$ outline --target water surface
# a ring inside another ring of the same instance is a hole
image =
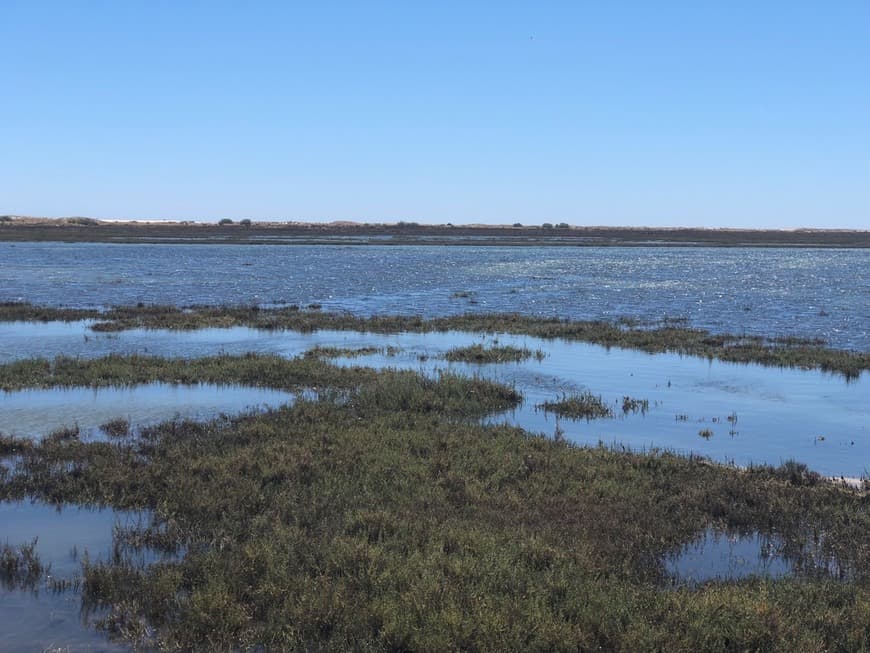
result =
[[[272,305],[320,303],[329,310],[346,310],[358,314],[420,314],[431,317],[469,312],[519,312],[529,315],[584,319],[628,317],[659,321],[665,316],[686,318],[689,324],[720,332],[822,337],[834,346],[870,351],[870,250],[648,247],[495,247],[291,245],[205,245],[70,243],[0,243],[0,301],[25,301],[48,306],[102,306],[124,304],[249,304]]]
[[[81,558],[87,553],[91,560],[109,560],[112,554],[113,527],[147,523],[148,515],[143,513],[77,507],[73,506],[57,507],[25,502],[0,502],[0,541],[15,545],[37,540],[36,549],[43,564],[51,566],[50,573],[53,577],[69,579],[81,576]],[[70,652],[127,651],[129,647],[110,643],[104,634],[94,629],[94,622],[102,614],[83,611],[80,590],[70,590],[60,593],[53,592],[45,579],[34,589],[0,590],[0,651],[42,651],[54,646]],[[156,559],[156,554],[151,553],[150,559]]]
[[[62,353],[89,358],[114,353],[143,353],[168,356],[196,356],[253,351],[293,357],[315,346],[392,348],[392,352],[338,360],[338,364],[405,368],[433,374],[440,370],[477,374],[516,386],[526,398],[518,409],[488,418],[494,422],[506,422],[552,436],[557,428],[556,416],[534,408],[538,404],[574,392],[591,391],[615,407],[617,418],[591,421],[558,419],[559,429],[574,443],[626,446],[636,450],[658,448],[705,455],[722,462],[778,465],[792,458],[827,476],[861,477],[870,473],[870,373],[847,383],[843,377],[822,372],[729,363],[668,354],[657,354],[572,342],[509,335],[487,336],[458,332],[384,335],[342,331],[295,332],[291,331],[260,331],[243,327],[195,331],[139,330],[89,337],[85,323],[0,325],[0,354],[8,360],[35,355],[46,356]],[[477,343],[511,345],[546,352],[544,359],[508,364],[475,365],[442,360],[449,348]],[[650,408],[645,414],[620,415],[623,396],[649,400]],[[215,410],[228,411],[219,397],[209,398],[207,390],[200,398]],[[10,395],[0,395],[0,416],[11,411]],[[181,408],[183,400],[167,405],[164,415]],[[699,431],[712,430],[711,438],[700,437]],[[263,402],[254,391],[252,403]]]
[[[777,534],[767,535],[757,532],[738,532],[709,527],[696,540],[687,544],[678,552],[666,560],[666,571],[677,584],[695,584],[713,580],[732,581],[754,576],[772,578],[796,575],[841,578],[845,573],[836,560],[821,553],[821,547],[809,542],[796,550],[790,546]]]
[[[125,419],[133,426],[141,426],[178,418],[193,419],[207,419],[222,414],[234,414],[284,405],[292,401],[293,394],[276,390],[238,386],[224,386],[208,384],[184,385],[161,383],[152,383],[122,388],[65,388],[37,389],[0,393],[0,433],[32,438],[37,438],[63,428],[78,428],[81,437],[102,439],[104,435],[99,427],[112,419]]]

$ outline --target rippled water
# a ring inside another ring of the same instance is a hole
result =
[[[690,324],[722,332],[821,337],[838,347],[870,351],[870,250],[651,247],[636,248],[377,246],[177,245],[49,243],[0,243],[0,301],[25,300],[41,305],[92,306],[144,303],[177,304],[322,304],[326,309],[347,310],[358,314],[395,313],[435,316],[474,311],[517,311],[531,315],[609,319],[626,316],[649,320],[685,316]]]

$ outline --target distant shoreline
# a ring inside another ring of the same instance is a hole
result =
[[[313,245],[317,244],[370,245],[537,246],[566,246],[589,247],[624,246],[836,248],[870,248],[870,231],[809,229],[777,230],[578,226],[426,225],[413,223],[377,224],[340,222],[335,223],[263,222],[220,224],[216,223],[119,221],[105,221],[88,218],[63,218],[59,219],[0,216],[0,242],[65,242],[183,244],[248,244]]]

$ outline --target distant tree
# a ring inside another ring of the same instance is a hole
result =
[[[543,229],[552,229],[554,228],[552,223],[543,223],[542,226]]]
[[[228,218],[223,218],[217,223],[221,226],[225,225],[229,225],[233,224],[233,220]]]
[[[521,223],[517,222],[512,225],[512,226],[516,228],[519,228],[523,226]]]
[[[556,226],[560,229],[569,229],[570,227],[571,226],[567,223],[564,222],[560,223]]]
[[[246,218],[241,220],[240,220],[239,224],[244,227],[251,227],[252,223],[251,219]]]

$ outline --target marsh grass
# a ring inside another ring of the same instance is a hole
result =
[[[109,442],[85,442],[78,438],[46,438],[18,452],[21,461],[0,484],[0,499],[25,499],[152,511],[155,520],[116,528],[117,557],[99,562],[83,559],[82,596],[84,610],[105,609],[102,626],[113,638],[173,650],[671,650],[862,650],[870,630],[870,496],[818,479],[798,463],[741,470],[664,452],[640,453],[580,447],[506,426],[481,426],[475,418],[520,401],[515,389],[473,377],[337,367],[311,356],[294,359],[252,355],[188,360],[116,356],[93,360],[27,361],[0,366],[0,379],[8,385],[127,385],[150,381],[244,383],[289,389],[318,387],[317,399],[299,398],[293,405],[261,413],[205,421],[173,420]],[[713,582],[673,587],[663,560],[711,526],[777,535],[799,574],[793,578]],[[813,561],[802,558],[809,549],[848,572],[841,581],[809,572]],[[123,553],[145,547],[177,553],[179,558],[142,566]]]
[[[632,413],[640,413],[645,415],[649,409],[649,400],[645,399],[639,399],[628,396],[624,396],[622,400],[622,412],[626,415]]]
[[[203,383],[223,385],[233,384],[296,391],[311,389],[351,391],[357,402],[364,398],[363,406],[391,410],[440,411],[446,414],[476,416],[513,407],[522,400],[521,394],[514,388],[475,376],[469,377],[443,371],[433,379],[408,370],[387,370],[380,372],[364,367],[338,367],[311,355],[288,359],[273,355],[249,354],[237,356],[225,355],[196,359],[112,355],[96,359],[78,359],[62,357],[52,359],[32,359],[0,365],[0,388],[8,391],[26,388],[131,386],[153,382],[160,382],[189,385]],[[79,432],[76,427],[55,432],[46,438],[55,441],[78,438]],[[107,423],[110,429],[121,428],[121,423]],[[11,441],[0,440],[0,446],[13,446]]]
[[[35,444],[0,488],[0,497],[153,510],[156,520],[116,533],[116,542],[184,552],[179,560],[138,567],[123,556],[104,562],[83,561],[83,602],[109,611],[102,625],[112,636],[135,642],[158,642],[167,649],[372,650],[538,650],[861,649],[870,626],[868,497],[825,482],[809,484],[793,469],[734,469],[658,451],[644,455],[601,448],[581,448],[505,426],[482,426],[468,419],[472,409],[516,400],[510,389],[451,374],[432,379],[413,374],[340,369],[297,358],[265,376],[322,388],[319,397],[265,413],[202,422],[174,421],[150,427],[134,438],[104,442],[47,439]],[[845,583],[818,577],[709,583],[670,590],[662,559],[713,525],[778,533],[799,556],[808,533],[820,533],[824,553],[854,572]],[[183,373],[218,369],[236,382],[245,369],[244,358],[183,364]],[[148,367],[175,371],[176,360],[132,365],[116,360],[131,376]],[[79,362],[81,377],[99,381],[86,360]],[[92,369],[106,371],[107,360]]]
[[[613,417],[613,411],[600,395],[596,395],[587,391],[570,395],[566,394],[554,401],[548,401],[537,404],[536,408],[572,419],[585,419],[589,420]]]
[[[476,344],[465,347],[456,347],[449,350],[444,354],[443,358],[452,362],[464,362],[477,364],[519,362],[533,357],[539,361],[545,358],[546,354],[540,349],[533,351],[527,348],[520,348],[509,345],[503,346],[495,345],[487,347],[481,344]]]
[[[7,457],[19,455],[27,451],[32,448],[33,444],[30,439],[13,436],[0,433],[0,457]]]
[[[307,357],[316,358],[353,358],[378,354],[388,355],[385,348],[373,347],[346,348],[330,346],[322,346],[318,345],[308,350],[303,354]]]
[[[37,539],[30,542],[16,546],[11,546],[7,543],[0,545],[0,586],[7,590],[22,589],[34,589],[39,585],[43,577],[50,568],[42,563],[39,556],[36,552]]]
[[[184,309],[172,306],[138,306],[116,307],[102,312],[91,310],[44,308],[24,303],[0,304],[0,320],[65,320],[98,319],[90,328],[101,333],[137,328],[194,329],[210,327],[246,326],[259,329],[283,329],[307,332],[318,330],[341,330],[382,333],[463,331],[477,333],[502,333],[587,342],[604,346],[635,349],[652,353],[667,352],[739,363],[755,363],[767,366],[819,369],[855,378],[870,367],[870,353],[828,348],[817,340],[786,336],[766,338],[757,336],[717,334],[701,329],[686,328],[681,322],[666,322],[660,327],[638,328],[602,321],[575,321],[510,314],[468,314],[429,319],[418,316],[381,316],[363,317],[314,309],[300,310],[298,306],[264,309],[257,306],[197,306]]]
[[[122,438],[128,436],[131,430],[131,425],[128,419],[122,418],[114,418],[101,425],[100,428],[106,435],[112,438]]]
[[[16,302],[0,302],[0,321],[6,322],[15,321],[45,322],[52,321],[74,321],[94,319],[101,317],[101,312],[94,309],[84,309],[39,307],[28,303]]]

